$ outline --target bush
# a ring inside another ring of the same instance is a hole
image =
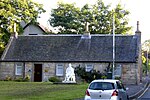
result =
[[[60,82],[60,80],[56,77],[50,77],[49,80],[51,82]]]
[[[121,77],[119,76],[115,76],[116,81],[117,80],[121,80]]]
[[[86,72],[84,67],[81,67],[79,66],[75,68],[75,72],[77,76],[81,77],[83,79],[87,82],[89,83],[90,82],[94,80],[95,79],[101,79],[102,75],[103,74],[99,72],[101,71],[91,70],[90,72]]]
[[[30,78],[29,74],[28,76],[27,74],[25,78],[19,77],[14,80],[14,81],[21,82],[29,82]]]
[[[104,79],[107,79],[107,76],[104,75],[100,78]]]
[[[9,76],[6,76],[4,80],[5,81],[11,81],[13,79]]]
[[[14,79],[14,81],[19,82],[23,82],[23,78],[19,77],[21,78],[18,78]]]
[[[30,76],[29,75],[25,75],[27,76],[23,79],[23,81],[28,82],[30,80]]]

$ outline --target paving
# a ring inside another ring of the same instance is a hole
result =
[[[129,96],[130,100],[134,100],[141,95],[148,86],[150,83],[150,77],[147,76],[146,78],[143,78],[142,82],[136,85],[125,85],[126,88],[128,88],[127,92]],[[82,98],[78,99],[74,99],[77,100],[85,100]]]
[[[124,87],[128,88],[127,92],[129,96],[130,100],[135,99],[141,95],[145,90],[148,86],[150,82],[150,77],[145,77],[147,78],[144,78],[140,84],[136,85],[127,85]]]

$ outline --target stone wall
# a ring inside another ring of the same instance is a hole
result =
[[[105,73],[105,71],[107,68],[109,64],[110,63],[94,63],[94,69],[98,71],[100,71],[100,73]]]
[[[138,68],[136,63],[128,63],[126,64],[122,64],[122,74],[121,78],[124,84],[137,84],[139,79],[138,80],[139,71],[138,73]]]
[[[7,78],[8,77],[12,77],[10,78],[15,79],[17,77],[23,77],[21,78],[28,76],[30,76],[30,81],[34,81],[34,64],[37,64],[33,62],[26,62],[23,64],[25,68],[25,70],[24,70],[22,75],[18,76],[15,75],[15,63],[13,62],[1,62],[0,65],[0,79],[3,80]],[[66,69],[67,68],[69,63],[52,63],[38,62],[38,64],[42,64],[42,81],[49,81],[47,80],[51,77],[55,77],[54,76],[59,78],[59,79],[63,81],[65,77],[65,73]],[[138,84],[140,80],[140,73],[139,68],[137,63],[120,63],[120,64],[122,67],[121,80],[122,78],[123,83],[128,84]],[[110,63],[88,63],[89,64],[93,64],[94,69],[101,72],[102,73],[104,73],[109,64]],[[63,76],[56,76],[56,65],[58,64],[62,64],[64,65],[64,69]],[[81,67],[85,67],[85,66],[87,63],[71,63],[73,68],[80,66]]]
[[[49,78],[55,76],[55,69],[56,71],[55,67],[55,63],[43,63],[43,81],[48,81]]]
[[[34,74],[33,76],[34,72],[34,66],[33,68],[34,64],[31,62],[26,62],[25,65],[25,72],[24,70],[25,74],[25,77],[28,76],[30,77],[30,81],[34,81]]]
[[[7,78],[14,79],[15,78],[14,73],[15,75],[14,71],[15,73],[14,63],[13,62],[9,62],[5,63],[6,62],[1,62],[0,65],[0,80],[4,80],[9,79]]]
[[[66,69],[67,68],[69,63],[46,63],[42,62],[40,63],[44,65],[42,66],[43,68],[43,76],[42,74],[43,78],[43,81],[49,81],[47,80],[51,77],[55,77],[53,76],[57,77],[62,81],[63,81],[65,77],[65,73]],[[89,63],[87,64],[91,64],[95,65],[93,66],[95,70],[97,70],[98,72],[98,70],[103,73],[104,73],[104,71],[108,65],[108,63]],[[63,64],[64,68],[63,76],[56,76],[56,65],[58,64]],[[71,63],[71,64],[74,69],[79,66],[81,67],[85,67],[86,63]]]

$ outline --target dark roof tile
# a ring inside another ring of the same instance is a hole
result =
[[[19,35],[17,39],[14,38],[3,60],[6,61],[90,61],[107,62],[111,62],[112,60],[112,49],[113,51],[112,44],[112,35],[92,35],[91,38],[87,39],[81,38],[81,35],[49,35],[47,36],[20,36]],[[116,39],[116,52],[115,57],[116,55],[116,61],[121,62],[136,62],[137,46],[138,45],[137,40],[134,35],[129,36],[117,35],[115,39]]]

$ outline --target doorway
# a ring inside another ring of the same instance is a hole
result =
[[[42,80],[42,64],[34,64],[34,82],[41,82]]]

